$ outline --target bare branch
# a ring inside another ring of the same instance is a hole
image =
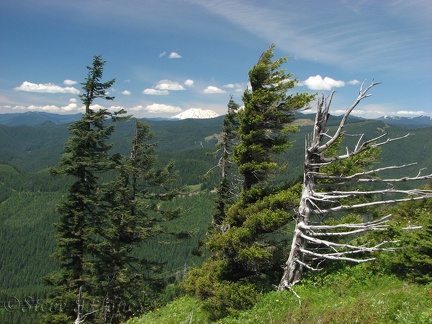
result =
[[[328,135],[326,128],[329,110],[334,91],[326,101],[323,96],[317,103],[317,109],[314,128],[311,136],[306,137],[303,189],[298,209],[295,215],[296,224],[292,241],[290,253],[278,289],[281,290],[288,289],[292,291],[293,286],[301,280],[304,270],[318,271],[317,261],[323,262],[327,260],[346,261],[357,263],[362,263],[375,260],[375,257],[366,257],[362,254],[377,251],[395,251],[396,247],[386,246],[396,241],[384,241],[373,246],[361,245],[356,245],[355,241],[346,239],[350,236],[356,236],[373,231],[382,231],[388,229],[391,215],[387,215],[376,220],[366,222],[331,225],[311,224],[311,219],[316,220],[331,213],[368,207],[432,198],[432,190],[408,189],[399,189],[394,187],[397,183],[418,180],[432,179],[432,174],[422,175],[424,169],[420,169],[415,176],[387,179],[378,178],[378,173],[385,171],[400,169],[415,165],[415,163],[382,167],[371,170],[363,170],[354,174],[342,175],[329,174],[321,172],[321,168],[331,165],[335,162],[345,160],[361,153],[408,137],[409,133],[402,136],[391,138],[385,133],[368,140],[364,140],[365,134],[351,135],[347,136],[359,136],[352,151],[347,147],[346,152],[340,155],[326,156],[326,150],[343,136],[343,129],[350,113],[363,99],[369,97],[368,91],[379,83],[373,82],[364,89],[363,82],[356,100],[345,112],[339,125],[333,136]],[[371,190],[365,189],[364,184],[375,183],[380,185]],[[352,201],[351,197],[362,197],[364,202]],[[419,229],[416,225],[403,228],[407,230]],[[335,183],[317,183],[321,180],[330,180]],[[336,241],[337,237],[345,238],[344,242]],[[325,191],[318,191],[326,188],[330,188]],[[358,186],[353,190],[351,186]]]
[[[313,213],[318,215],[321,214],[327,214],[331,212],[335,212],[344,210],[348,210],[367,207],[374,206],[389,204],[404,202],[420,200],[427,198],[432,198],[432,195],[426,195],[428,196],[408,197],[410,198],[395,199],[383,200],[365,203],[356,204],[352,205],[342,205],[335,207],[324,209],[317,211],[312,211]]]
[[[391,166],[379,168],[373,170],[369,170],[364,172],[356,173],[349,176],[336,176],[325,174],[327,173],[310,172],[310,174],[313,174],[316,178],[321,179],[329,179],[344,180],[348,180],[356,178],[367,175],[378,173],[384,171],[390,170],[399,169],[415,165],[417,165],[417,162],[413,162],[415,163],[411,163],[397,166]],[[421,175],[419,173],[417,176]],[[420,169],[420,171],[422,170],[424,169]]]
[[[365,191],[356,190],[354,191],[340,191],[318,192],[314,192],[310,199],[315,200],[330,202],[334,201],[334,199],[342,199],[346,198],[359,196],[363,195],[386,194],[394,194],[398,193],[399,194],[421,196],[426,196],[426,198],[432,197],[432,190],[420,190],[418,189],[406,190],[390,188],[389,189],[385,189]]]
[[[329,254],[322,254],[314,252],[304,249],[300,249],[300,250],[303,254],[308,255],[314,256],[320,259],[324,259],[342,261],[347,261],[355,263],[360,263],[369,262],[375,260],[376,258],[359,259],[351,258],[340,256]]]
[[[337,128],[336,132],[331,139],[324,144],[318,147],[317,150],[318,152],[322,152],[335,142],[341,135],[342,130],[348,118],[348,117],[357,105],[365,98],[371,96],[367,94],[370,89],[376,85],[380,84],[380,82],[373,82],[364,90],[361,88],[358,96],[354,103],[346,110],[338,128]],[[328,106],[329,107],[330,106],[330,102],[329,101]],[[332,91],[332,97],[333,95],[334,91],[333,93]]]
[[[297,263],[303,266],[312,271],[319,271],[323,269],[315,268],[313,267],[297,259],[298,260],[295,260]]]
[[[406,134],[406,135],[395,138],[389,138],[385,141],[380,143],[370,144],[381,138],[387,135],[385,132],[384,134],[372,139],[365,142],[356,150],[352,152],[346,151],[348,152],[344,155],[336,156],[328,158],[324,157],[321,158],[322,162],[331,162],[346,159],[359,154],[367,149],[373,148],[377,148],[384,145],[394,141],[400,140],[410,136],[410,133]]]
[[[303,223],[298,224],[298,228],[304,231],[308,231],[310,235],[314,237],[321,236],[345,236],[364,233],[364,232],[376,230],[385,230],[388,226],[386,224],[393,215],[389,214],[377,220],[368,222],[360,223],[355,223],[331,225],[307,225]],[[356,229],[352,231],[340,232],[315,232],[318,231],[333,231],[339,229]]]
[[[337,243],[326,240],[315,238],[302,233],[302,237],[309,242],[325,246],[334,249],[336,253],[325,254],[328,255],[342,255],[358,253],[369,252],[377,251],[378,249],[382,249],[381,246],[391,242],[383,242],[375,246],[371,247],[358,246],[342,243]],[[347,251],[339,251],[335,248],[344,248],[349,250]],[[386,250],[393,249],[391,248],[385,248]]]

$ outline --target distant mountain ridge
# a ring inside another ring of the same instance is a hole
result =
[[[82,114],[71,114],[67,115],[42,112],[25,112],[23,113],[10,113],[0,114],[0,125],[13,126],[32,126],[41,125],[45,123],[58,125],[71,123],[80,119]],[[432,117],[430,116],[404,117],[396,116],[383,116],[376,119],[390,125],[398,126],[406,128],[411,128],[432,127]],[[144,118],[150,120],[163,120],[172,121],[188,119],[207,119],[216,118],[222,116],[213,111],[195,108],[191,108],[170,118]],[[299,125],[307,125],[314,121],[315,114],[310,114],[296,113],[295,118]],[[362,118],[353,116],[349,118],[353,121],[356,120],[369,120]],[[340,116],[332,116],[330,117],[336,121],[340,120]]]
[[[49,122],[56,124],[65,124],[73,122],[79,120],[83,114],[60,114],[41,112],[31,112],[17,113],[10,113],[0,114],[0,125],[15,126],[34,126]]]
[[[406,127],[413,128],[424,127],[428,127],[432,126],[432,116],[427,116],[423,115],[421,116],[411,117],[389,116],[383,116],[377,119],[389,124]]]

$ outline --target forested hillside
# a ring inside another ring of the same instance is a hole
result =
[[[34,126],[0,126],[0,235],[2,246],[0,253],[0,300],[7,300],[12,296],[22,299],[28,296],[43,298],[48,290],[42,283],[40,279],[55,268],[55,263],[50,257],[55,245],[53,223],[59,220],[55,207],[65,199],[65,191],[69,184],[65,178],[52,177],[47,169],[58,164],[65,140],[69,137],[68,124],[45,123]],[[185,240],[173,241],[163,236],[157,238],[143,246],[140,252],[147,257],[166,262],[163,276],[172,280],[181,275],[183,270],[198,264],[203,260],[204,256],[195,256],[194,253],[207,230],[214,212],[214,194],[210,193],[217,183],[217,171],[204,180],[202,176],[217,163],[216,159],[206,154],[215,150],[215,146],[220,139],[222,117],[213,119],[199,120],[160,121],[148,120],[156,139],[160,143],[157,150],[159,163],[163,164],[170,160],[175,161],[178,177],[176,186],[181,187],[182,195],[169,204],[182,208],[181,217],[169,223],[168,227],[191,232],[191,237]],[[413,130],[387,125],[383,121],[352,119],[346,128],[347,133],[357,134],[364,133],[371,137],[384,132],[397,136],[408,133],[413,133],[402,142],[391,143],[383,149],[380,159],[386,161],[386,165],[398,165],[418,161],[418,165],[411,168],[410,172],[430,166],[432,161],[432,128],[420,128]],[[292,182],[302,175],[304,156],[304,141],[306,134],[310,132],[312,126],[299,126],[299,132],[290,135],[294,145],[278,158],[279,162],[286,165],[284,170],[275,181],[280,183]],[[126,153],[133,134],[133,121],[118,123],[112,140],[114,144],[113,152]],[[297,124],[310,125],[311,118],[306,114],[303,121],[296,120]],[[339,119],[334,116],[329,125],[336,125]]]

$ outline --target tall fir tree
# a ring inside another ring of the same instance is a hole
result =
[[[53,175],[64,175],[73,179],[66,202],[58,206],[60,217],[59,222],[55,224],[57,231],[57,249],[54,255],[59,264],[59,270],[45,278],[47,284],[56,287],[50,302],[54,306],[44,319],[48,323],[56,323],[71,322],[77,317],[77,297],[80,292],[80,288],[93,280],[91,275],[94,260],[91,256],[94,245],[94,237],[97,231],[102,214],[102,210],[99,203],[98,192],[100,185],[99,176],[115,168],[117,157],[109,154],[112,145],[107,142],[114,130],[114,124],[108,125],[107,119],[118,120],[121,114],[126,113],[122,110],[111,114],[106,109],[94,110],[90,107],[96,99],[101,98],[111,101],[115,98],[107,96],[107,91],[114,83],[115,79],[105,82],[101,82],[105,62],[100,56],[94,56],[92,66],[87,66],[88,74],[86,80],[82,85],[84,92],[80,97],[85,107],[85,112],[80,120],[72,124],[69,129],[72,135],[65,145],[64,152],[58,168],[52,170]]]
[[[213,226],[220,229],[221,226],[226,214],[227,209],[231,206],[239,192],[238,187],[238,180],[235,176],[237,171],[233,171],[234,167],[234,163],[232,159],[233,153],[233,147],[238,136],[238,129],[239,125],[237,115],[239,109],[239,105],[234,100],[232,96],[231,96],[227,106],[227,113],[224,118],[222,129],[222,140],[218,147],[221,153],[220,154],[218,165],[221,171],[220,177],[221,179],[217,191],[218,191],[218,195],[216,199],[216,213],[213,218]]]
[[[277,233],[292,220],[292,210],[298,200],[300,193],[298,185],[291,188],[276,187],[268,181],[270,174],[278,167],[275,156],[290,147],[288,134],[296,128],[289,124],[294,120],[294,111],[305,107],[315,96],[305,93],[288,94],[287,91],[295,86],[297,80],[280,68],[287,58],[273,59],[274,44],[263,53],[258,62],[249,72],[249,78],[252,88],[245,91],[243,96],[244,108],[239,110],[238,144],[234,146],[234,161],[243,180],[243,187],[239,199],[227,209],[218,221],[222,230],[214,232],[207,240],[207,247],[213,255],[202,266],[190,272],[185,285],[187,290],[194,293],[203,300],[204,306],[210,313],[211,319],[217,319],[251,306],[257,300],[260,291],[270,290],[280,274],[280,265],[285,257],[284,249],[286,245]]]
[[[249,72],[249,79],[252,89],[247,89],[243,94],[244,109],[239,112],[240,127],[239,136],[240,143],[234,148],[234,157],[239,169],[240,174],[244,177],[244,191],[250,190],[254,186],[263,183],[277,166],[274,156],[286,150],[290,145],[288,137],[289,133],[297,129],[288,123],[294,121],[294,112],[308,105],[314,96],[307,93],[288,94],[288,90],[293,88],[298,81],[283,69],[281,69],[281,65],[286,62],[287,58],[283,57],[273,61],[275,45],[271,45],[261,56],[257,63]]]
[[[101,190],[101,201],[107,217],[102,220],[95,257],[95,278],[94,285],[98,295],[103,298],[103,311],[98,314],[98,321],[106,323],[120,323],[145,310],[156,298],[157,294],[163,286],[163,282],[155,276],[162,267],[161,263],[138,257],[136,251],[142,242],[158,234],[166,232],[161,223],[178,216],[178,210],[165,210],[161,207],[160,203],[171,199],[177,194],[176,190],[169,189],[174,175],[174,164],[170,163],[159,169],[155,168],[156,157],[155,152],[156,143],[149,143],[153,136],[148,125],[136,120],[136,132],[132,145],[130,157],[122,159],[117,166],[118,175],[115,181],[106,183]]]

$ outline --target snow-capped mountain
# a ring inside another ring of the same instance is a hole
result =
[[[411,117],[391,116],[384,116],[377,119],[381,120],[389,124],[402,126],[409,127],[425,127],[432,126],[432,117],[430,116],[421,116]]]
[[[219,114],[211,110],[207,110],[196,108],[191,108],[176,115],[171,118],[174,119],[207,119],[212,118],[219,117]]]

